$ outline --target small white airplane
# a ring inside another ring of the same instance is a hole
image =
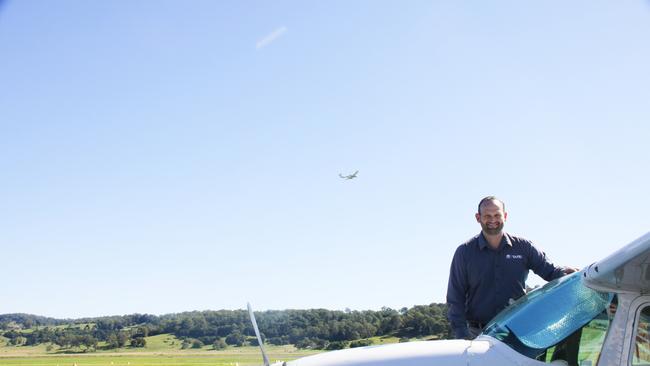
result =
[[[650,365],[650,232],[605,258],[588,266],[580,271],[555,280],[521,298],[498,314],[486,327],[483,333],[473,340],[450,340],[422,341],[356,348],[327,352],[273,365],[294,366],[533,366],[551,365],[562,366],[595,366]]]
[[[353,173],[354,174],[345,175],[345,176],[339,173],[339,177],[345,179],[350,180],[356,178],[359,171],[358,170]]]

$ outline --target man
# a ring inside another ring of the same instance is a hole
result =
[[[511,302],[525,294],[525,284],[529,269],[547,281],[555,279],[576,271],[576,268],[557,267],[547,259],[545,254],[534,246],[531,241],[504,232],[503,228],[507,218],[504,202],[493,196],[482,198],[478,206],[478,211],[475,216],[482,229],[481,233],[458,247],[452,261],[447,294],[448,316],[455,338],[473,339],[481,332],[486,323]]]

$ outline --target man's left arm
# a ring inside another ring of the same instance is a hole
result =
[[[561,267],[554,264],[549,260],[544,252],[538,249],[531,243],[530,245],[528,259],[530,269],[544,280],[549,281],[577,271],[577,268],[569,267]]]

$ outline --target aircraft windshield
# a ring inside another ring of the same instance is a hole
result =
[[[547,349],[565,339],[593,320],[607,312],[608,305],[612,302],[613,294],[596,291],[585,286],[582,280],[580,272],[552,281],[541,289],[533,292],[518,301],[503,311],[488,324],[484,333],[502,341],[521,353],[534,358]]]

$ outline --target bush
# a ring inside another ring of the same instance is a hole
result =
[[[212,346],[214,350],[221,350],[227,348],[227,345],[225,341],[221,338],[217,338],[213,343]]]
[[[316,338],[314,339],[315,345],[315,349],[325,349],[328,344],[328,341],[322,339]]]
[[[296,342],[295,346],[300,349],[315,349],[317,344],[308,338],[304,338]]]
[[[287,336],[284,336],[280,337],[276,337],[270,338],[268,339],[268,343],[275,345],[286,345],[290,344],[289,337]]]
[[[242,346],[243,345],[246,338],[242,334],[238,332],[233,332],[235,333],[232,333],[226,337],[225,342],[230,345],[238,346]]]
[[[330,342],[325,349],[328,350],[338,350],[346,348],[349,346],[349,342],[345,341],[333,341],[335,342]]]
[[[195,339],[193,340],[192,341],[192,348],[195,349],[199,349],[203,347],[205,345],[200,340],[196,339]]]
[[[130,343],[132,347],[145,347],[146,345],[146,341],[144,337],[136,337],[132,339],[131,338],[131,343]]]
[[[185,341],[184,339],[181,345],[181,349],[188,349],[190,346],[191,345],[189,340],[185,339]]]
[[[18,346],[25,345],[25,344],[27,340],[25,337],[21,336],[17,336],[17,337],[10,339],[9,343],[12,345]]]
[[[317,338],[309,339],[311,338],[306,337],[296,342],[295,347],[301,349],[326,349],[327,344],[329,343],[325,340]]]
[[[350,342],[350,348],[354,348],[359,347],[369,346],[373,344],[373,341],[370,339],[362,339],[358,340]]]

